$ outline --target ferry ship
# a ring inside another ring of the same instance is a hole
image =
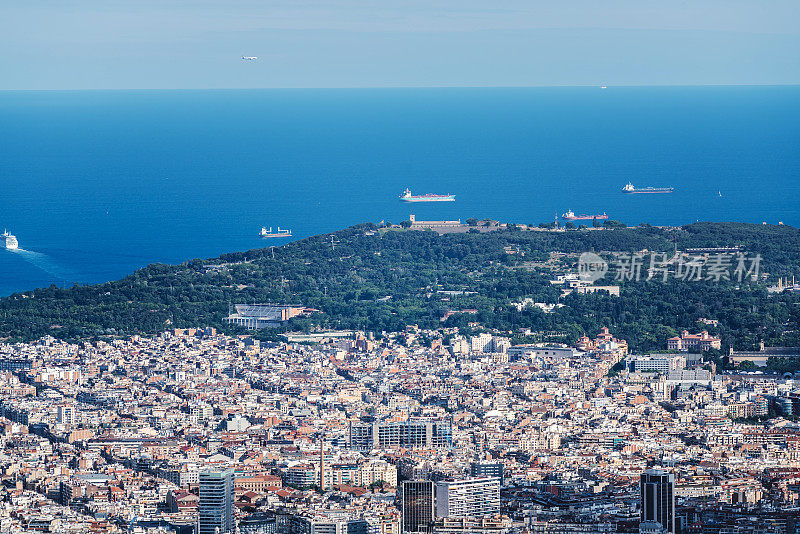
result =
[[[275,238],[292,237],[292,233],[291,230],[286,229],[282,230],[279,226],[277,230],[278,231],[274,232],[271,226],[268,230],[266,227],[262,227],[258,235],[263,238]]]
[[[584,214],[576,215],[573,211],[569,210],[563,214],[562,213],[562,218],[566,220],[593,220],[595,219],[600,220],[604,220],[609,218],[605,212],[601,214]]]
[[[18,249],[18,241],[16,237],[5,230],[2,236],[4,238],[5,248],[10,250],[14,250]]]
[[[406,188],[402,195],[398,198],[402,201],[407,202],[432,202],[455,201],[455,195],[440,195],[434,194],[416,195],[412,195],[410,189]]]
[[[661,188],[655,187],[635,188],[631,182],[629,182],[623,187],[622,192],[631,194],[648,193],[672,193],[675,189],[672,187],[663,187]]]

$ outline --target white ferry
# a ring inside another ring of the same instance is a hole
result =
[[[16,237],[5,230],[2,236],[4,238],[5,248],[9,250],[14,250],[18,249],[18,241]]]

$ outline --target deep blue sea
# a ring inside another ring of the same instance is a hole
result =
[[[578,213],[605,213],[626,223],[681,224],[701,220],[800,224],[800,87],[717,87],[619,88],[595,88],[160,91],[0,92],[0,225],[17,234],[22,251],[0,250],[0,296],[53,283],[61,285],[112,280],[153,262],[176,262],[265,246],[256,234],[262,225],[293,229],[295,239],[334,230],[359,222],[404,221],[412,211],[421,219],[491,218],[522,223],[542,223],[570,209]],[[415,193],[455,193],[455,203],[409,205],[396,198],[407,186]],[[619,191],[628,180],[639,186],[673,186],[677,190],[671,195],[625,195]]]

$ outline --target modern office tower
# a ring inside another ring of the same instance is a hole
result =
[[[436,514],[437,518],[450,517],[482,517],[499,514],[500,510],[500,479],[496,477],[483,477],[479,478],[470,478],[462,480],[437,482],[435,490],[436,502]]]
[[[640,476],[641,516],[641,522],[654,521],[660,523],[664,529],[671,533],[675,533],[675,504],[674,487],[675,483],[674,474],[658,469],[648,469]]]
[[[393,448],[448,448],[452,446],[452,421],[448,418],[440,419],[411,419],[404,421],[350,422],[350,448],[354,450],[365,450]]]
[[[352,422],[351,420],[349,427],[349,448],[353,450],[369,451],[373,449],[374,441],[373,435],[374,433],[374,423],[370,422]]]
[[[476,478],[479,477],[495,477],[500,479],[501,485],[504,483],[504,464],[501,462],[472,462],[470,465],[470,477]]]
[[[424,480],[414,480],[412,481],[404,481],[402,484],[401,503],[402,507],[402,534],[420,532],[427,532],[434,520],[434,486],[432,481]]]
[[[224,470],[209,470],[199,473],[199,487],[198,534],[222,534],[234,531],[235,526],[234,503],[234,473],[232,469]]]

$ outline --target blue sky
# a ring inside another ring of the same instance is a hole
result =
[[[3,3],[0,21],[0,89],[106,89],[184,88],[480,86],[766,84],[800,84],[800,0],[564,0],[548,2],[515,0],[404,0],[294,0],[27,0]],[[256,62],[240,61],[242,55],[259,56]]]

